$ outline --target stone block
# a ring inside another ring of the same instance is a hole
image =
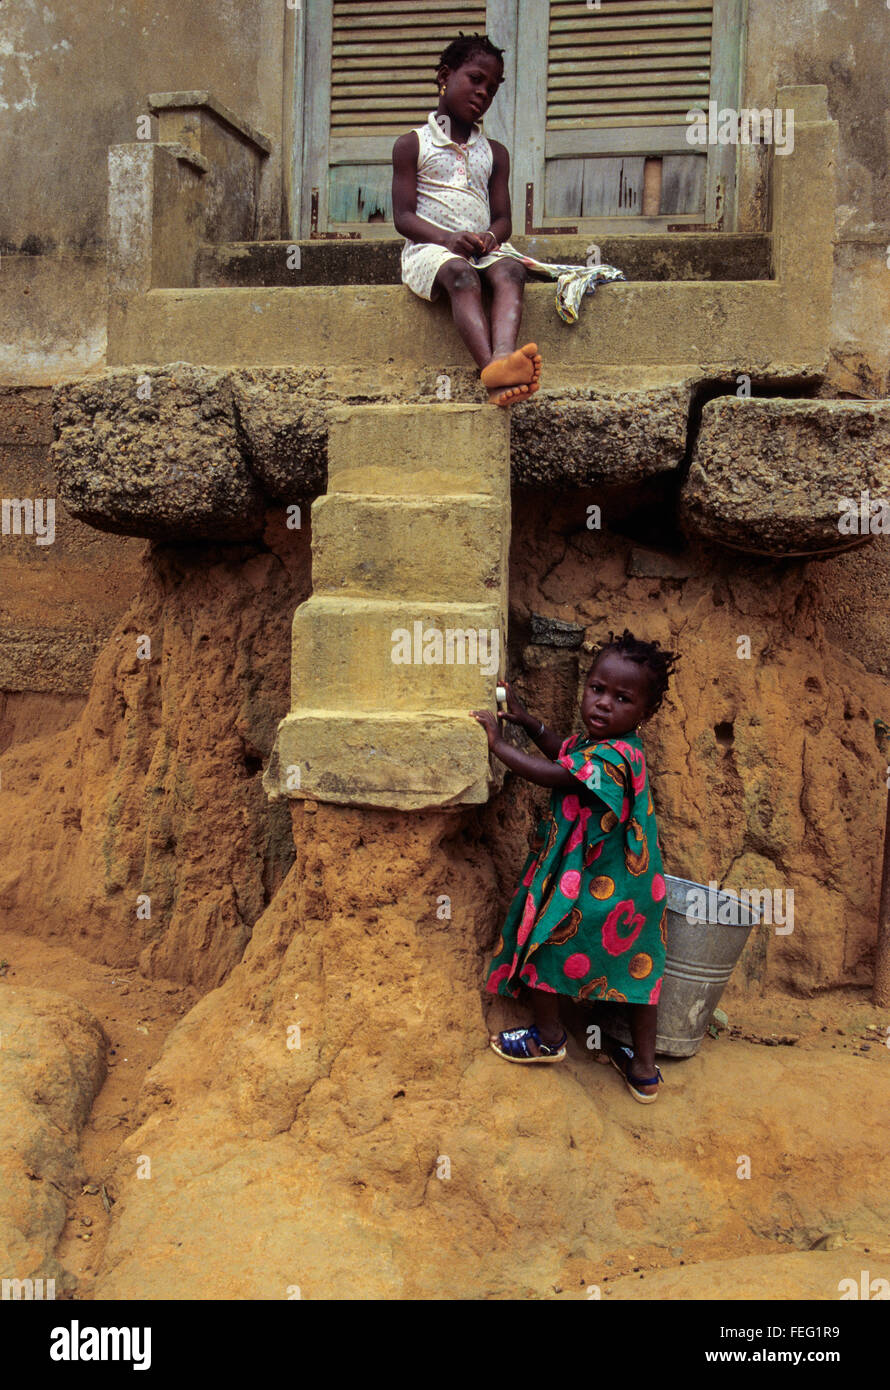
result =
[[[510,447],[510,412],[481,405],[443,403],[441,407],[430,405],[385,404],[357,411],[353,408],[333,407],[328,411],[328,487],[331,492],[390,495],[485,493],[509,499],[509,478],[503,463]]]
[[[279,726],[274,752],[262,784],[274,799],[299,772],[299,790],[292,786],[289,794],[343,804],[415,810],[453,805],[485,803],[489,795],[487,746],[483,729],[467,715],[455,713],[358,714],[341,710],[304,709],[288,714]]]
[[[689,473],[682,493],[681,514],[685,529],[704,538],[753,553],[782,556],[829,553],[862,541],[868,534],[839,530],[844,498],[858,505],[864,491],[874,503],[890,503],[890,403],[728,397],[709,402],[705,407]]]
[[[73,516],[103,531],[162,539],[205,538],[215,540],[250,538],[262,529],[263,495],[243,456],[233,409],[231,388],[225,374],[179,362],[141,374],[133,369],[57,386],[53,394],[55,439],[52,450],[61,500]]]
[[[506,583],[507,554],[504,539],[510,524],[504,505],[484,496],[462,496],[417,498],[361,497],[334,493],[316,500],[312,507],[313,553],[313,587],[315,594],[375,596],[417,601],[485,602]]]
[[[457,604],[314,596],[296,610],[293,623],[292,710],[317,709],[366,711],[401,711],[466,710],[494,706],[494,688],[504,668],[505,652],[499,604]],[[408,661],[393,660],[393,655],[409,657]]]

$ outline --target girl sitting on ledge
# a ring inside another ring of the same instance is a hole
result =
[[[420,297],[432,302],[444,290],[450,297],[454,323],[476,362],[492,403],[508,407],[538,391],[542,360],[535,343],[515,347],[521,318],[526,269],[517,259],[498,253],[501,245],[518,257],[510,242],[509,153],[501,143],[487,140],[480,123],[503,80],[503,51],[479,34],[456,39],[442,53],[438,70],[439,102],[426,124],[399,137],[393,146],[393,219],[396,230],[408,239],[402,253],[402,280]],[[482,302],[482,279],[491,291],[490,326]]]

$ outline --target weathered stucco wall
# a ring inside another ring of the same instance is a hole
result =
[[[695,880],[795,894],[795,929],[788,935],[753,933],[736,981],[753,995],[778,988],[795,994],[870,983],[886,790],[874,719],[890,722],[890,683],[832,649],[820,619],[823,596],[817,563],[741,557],[697,544],[654,549],[621,533],[632,523],[616,501],[608,505],[601,530],[587,529],[590,489],[563,494],[521,489],[514,492],[508,668],[529,706],[556,729],[572,732],[583,652],[544,644],[530,624],[534,613],[575,623],[589,642],[625,626],[683,654],[669,697],[645,735],[668,872]],[[289,812],[302,824],[318,803],[269,802],[259,777],[287,703],[293,611],[310,591],[308,528],[288,530],[282,509],[272,509],[261,540],[245,545],[152,545],[147,551],[140,587],[100,653],[84,712],[70,728],[35,743],[16,742],[0,754],[1,911],[9,927],[46,938],[75,939],[80,953],[211,989],[229,974],[293,858]],[[452,812],[455,842],[482,852],[486,874],[498,881],[479,909],[486,951],[525,857],[538,790],[514,776],[482,808]],[[334,844],[338,823],[411,824],[405,813],[322,807]],[[363,883],[365,911],[390,893],[391,855]],[[441,812],[414,812],[416,822],[432,823]],[[140,893],[150,896],[151,915],[138,911]],[[151,659],[141,659],[139,641],[151,639]]]
[[[52,729],[50,710],[66,711],[79,706],[88,692],[97,655],[138,584],[145,540],[102,533],[74,518],[60,500],[50,454],[52,438],[52,408],[49,388],[0,388],[0,497],[41,503],[42,517],[36,512],[33,533],[27,534],[27,516],[16,508],[22,530],[0,535],[0,692],[5,692],[6,708],[0,710],[0,749],[18,735],[19,707],[24,699],[32,721],[31,731]],[[35,701],[35,695],[58,696],[56,703]],[[17,523],[10,507],[10,528]],[[39,519],[45,536],[37,536]]]
[[[890,394],[890,271],[886,258],[890,236],[890,69],[886,58],[890,35],[890,9],[880,3],[832,4],[827,0],[750,0],[745,104],[757,108],[772,106],[777,85],[818,83],[827,85],[829,111],[839,124],[831,389],[874,398]]]
[[[269,134],[273,144],[261,192],[262,236],[279,234],[284,6],[221,0],[213,5],[144,3],[128,0],[111,7],[96,0],[81,0],[76,6],[46,5],[40,0],[16,0],[4,8],[0,49],[0,97],[4,134],[0,150],[0,248],[3,291],[0,302],[0,382],[49,383],[66,371],[88,371],[101,363],[104,350],[104,265],[108,147],[138,139],[137,119],[148,114],[147,95],[158,91],[208,90],[240,117]],[[152,138],[157,139],[158,121],[152,117]]]

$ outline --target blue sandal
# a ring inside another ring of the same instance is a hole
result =
[[[523,1064],[550,1063],[561,1061],[566,1057],[567,1034],[564,1030],[562,1040],[556,1044],[548,1044],[542,1041],[537,1027],[533,1025],[527,1028],[522,1028],[499,1033],[497,1039],[490,1039],[490,1045],[497,1054],[506,1060]],[[539,1054],[532,1053],[527,1045],[530,1037],[541,1050]]]
[[[609,1051],[609,1057],[612,1064],[622,1076],[628,1089],[633,1097],[642,1104],[652,1104],[658,1099],[658,1092],[651,1094],[646,1094],[636,1089],[637,1086],[663,1084],[664,1079],[657,1064],[655,1070],[657,1074],[650,1078],[630,1077],[628,1073],[629,1062],[634,1058],[633,1050],[625,1046],[617,1046],[614,1051]]]

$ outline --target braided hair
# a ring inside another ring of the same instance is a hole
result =
[[[590,670],[605,652],[612,651],[646,668],[649,674],[651,699],[650,715],[660,708],[668,688],[669,678],[674,672],[680,654],[661,648],[657,640],[650,642],[637,639],[626,627],[620,637],[610,631],[607,640],[594,647]]]
[[[504,50],[493,45],[487,35],[471,34],[466,35],[459,30],[460,37],[449,44],[442,53],[436,66],[437,73],[445,65],[453,72],[467,62],[471,55],[478,52],[496,57],[503,67],[503,58]]]

